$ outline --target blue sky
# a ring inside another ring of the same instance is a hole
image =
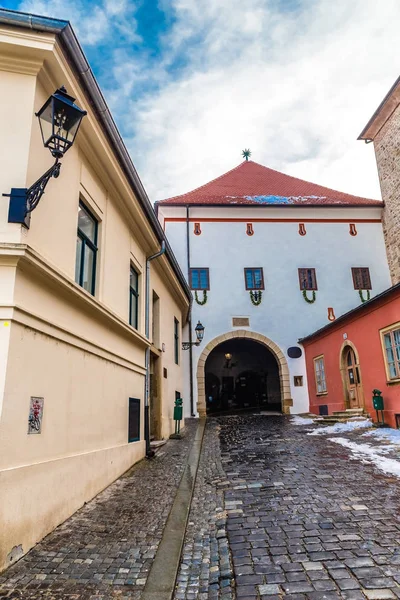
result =
[[[400,8],[399,0],[385,0],[384,7],[374,0],[229,0],[4,0],[1,6],[70,20],[97,77],[145,186],[152,201],[190,190],[234,167],[241,161],[241,149],[250,147],[254,160],[277,170],[347,192],[370,197],[379,197],[379,188],[372,145],[366,146],[356,138],[400,72],[400,59],[396,51]]]

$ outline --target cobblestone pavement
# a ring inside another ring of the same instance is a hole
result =
[[[291,424],[289,418],[245,415],[220,418],[222,462],[229,484],[225,492],[225,506],[228,515],[227,532],[233,559],[237,600],[275,600],[283,596],[291,600],[314,599],[380,600],[400,598],[400,480],[378,472],[375,466],[356,459],[348,449],[333,442],[326,436],[307,436],[307,428]]]
[[[34,548],[26,556],[0,576],[0,598],[62,600],[105,600],[111,598],[138,600],[140,597],[181,477],[188,452],[192,444],[197,425],[195,420],[186,420],[186,436],[180,441],[169,441],[158,453],[152,461],[143,461],[133,467],[130,471],[81,509]]]
[[[218,434],[219,428],[216,419],[210,419],[207,423],[189,518],[184,544],[174,600],[205,600],[209,599],[232,600],[233,596],[232,567],[228,544],[226,526],[227,518],[224,509],[224,495],[223,490],[227,485],[225,474],[222,468]]]
[[[208,419],[175,593],[174,600],[309,600],[341,599],[350,600],[386,600],[400,598],[400,479],[379,472],[374,463],[361,461],[350,449],[331,440],[340,436],[358,444],[367,444],[379,450],[383,444],[360,431],[312,436],[307,434],[317,426],[298,426],[283,416],[243,415]],[[68,520],[0,578],[0,598],[62,600],[105,600],[111,598],[139,600],[181,477],[197,424],[192,421],[187,424],[187,435],[181,442],[168,442],[153,461],[143,461]],[[399,459],[399,448],[386,443],[385,457]]]

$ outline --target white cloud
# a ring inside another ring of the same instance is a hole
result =
[[[139,41],[136,33],[137,25],[134,15],[135,9],[135,4],[129,0],[106,0],[97,4],[90,4],[82,0],[71,0],[67,2],[63,0],[23,0],[19,6],[19,10],[34,14],[52,17],[70,21],[81,43],[85,45],[92,46],[104,41],[109,36],[115,36],[117,32],[122,33],[125,37],[129,36],[132,41]]]
[[[400,59],[393,49],[397,46],[400,3],[396,0],[385,0],[384,8],[374,0],[173,0],[158,0],[158,4],[167,14],[172,25],[162,37],[159,55],[154,58],[144,42],[140,53],[130,44],[141,42],[137,33],[136,6],[155,8],[148,0],[101,0],[93,4],[80,0],[23,0],[20,10],[70,19],[83,46],[99,47],[99,56],[108,44],[108,61],[98,62],[99,78],[111,108],[120,124],[135,163],[152,200],[186,192],[229,170],[241,161],[241,149],[249,147],[255,161],[290,174],[343,191],[369,197],[380,197],[373,147],[355,140],[398,75]]]
[[[134,85],[124,124],[133,129],[127,144],[152,200],[185,192],[221,174],[240,162],[242,148],[250,147],[255,161],[299,177],[351,193],[380,198],[373,148],[355,140],[397,76],[400,62],[393,52],[397,40],[400,6],[397,0],[385,0],[385,11],[373,0],[304,1],[297,10],[284,10],[290,3],[270,0],[171,0],[166,5],[175,12],[176,20],[171,31],[164,37],[164,51],[155,71],[147,71],[146,76],[159,82],[160,88],[136,100]],[[177,78],[168,75],[168,68],[178,60],[186,61]],[[127,61],[122,70],[130,68]]]

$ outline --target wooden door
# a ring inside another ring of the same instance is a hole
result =
[[[362,395],[360,381],[360,371],[353,348],[348,348],[345,358],[345,366],[346,386],[350,409],[355,408],[362,408],[363,405],[362,400]]]

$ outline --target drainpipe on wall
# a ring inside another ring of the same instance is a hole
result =
[[[193,357],[192,334],[192,322],[191,309],[188,316],[189,334],[189,340],[190,344],[189,353],[189,366],[190,388],[190,412],[192,417],[195,417],[194,408],[193,378]],[[187,250],[187,278],[190,283],[190,248],[189,225],[189,205],[186,208],[186,232],[187,242],[186,246]]]
[[[147,347],[145,354],[145,391],[144,414],[144,426],[146,457],[150,458],[154,456],[154,451],[151,451],[150,442],[149,410],[150,382],[150,347]],[[146,259],[146,276],[145,299],[145,335],[148,340],[150,339],[149,330],[150,295],[150,262],[165,253],[166,248],[165,245],[165,241],[162,241],[160,251]]]

